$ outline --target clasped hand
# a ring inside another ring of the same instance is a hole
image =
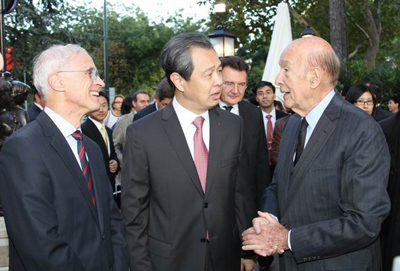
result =
[[[246,230],[242,233],[243,243],[242,250],[254,250],[255,253],[261,256],[269,256],[276,253],[281,254],[288,249],[288,230],[279,223],[273,216],[268,213],[264,213],[259,211],[258,213],[259,217],[253,219],[253,227]]]

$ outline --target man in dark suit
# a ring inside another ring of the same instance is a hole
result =
[[[400,255],[400,229],[397,222],[400,220],[400,206],[399,202],[400,190],[400,113],[398,112],[392,116],[381,121],[379,123],[385,135],[391,155],[391,165],[387,190],[392,204],[389,216],[386,219],[383,224],[381,234],[381,244],[383,268],[384,271],[391,271],[394,257]]]
[[[242,166],[243,123],[239,117],[215,107],[218,103],[221,91],[220,61],[210,42],[204,35],[196,33],[185,33],[174,37],[165,45],[161,53],[161,63],[169,82],[175,89],[175,96],[172,103],[137,122],[129,126],[127,130],[122,171],[122,212],[127,224],[127,237],[130,253],[130,269],[138,271],[169,271],[240,270],[240,230],[247,225],[251,225],[251,214],[255,212],[255,204],[250,185],[246,184],[245,166]],[[246,265],[248,260],[242,260]]]
[[[260,207],[260,200],[264,190],[271,183],[271,176],[268,158],[268,152],[266,136],[262,113],[255,105],[243,100],[247,84],[247,80],[249,67],[241,58],[234,56],[230,56],[221,58],[222,75],[223,81],[221,96],[219,104],[220,107],[242,117],[244,121],[244,133],[245,139],[244,143],[250,170],[246,180],[256,189],[256,197],[258,209]],[[262,271],[266,270],[272,261],[272,257],[266,259],[260,257],[259,261]]]
[[[156,111],[163,108],[171,102],[174,96],[174,92],[175,92],[174,88],[170,86],[167,79],[163,78],[160,82],[156,90],[156,92],[154,96],[154,102],[138,112],[134,115],[133,120],[134,121],[135,121]]]
[[[93,60],[83,48],[70,44],[65,46],[59,45],[53,46],[43,52],[36,58],[33,70],[34,83],[41,96],[46,99],[46,108],[33,122],[14,133],[5,144],[0,155],[0,193],[10,244],[10,271],[77,270],[83,271],[114,270],[126,271],[128,267],[127,249],[124,237],[124,223],[114,202],[99,148],[95,143],[79,131],[81,119],[88,113],[99,109],[98,92],[105,85],[98,75]]]
[[[268,163],[268,153],[266,137],[261,111],[255,106],[243,100],[247,84],[248,66],[241,58],[233,56],[221,58],[222,75],[223,81],[221,96],[219,103],[220,107],[242,117],[244,124],[244,129],[245,147],[250,169],[249,176],[247,176],[248,181],[252,181],[256,189],[257,201],[258,203],[264,190],[271,181],[270,173]]]
[[[34,103],[28,110],[28,116],[29,122],[33,121],[39,115],[43,109],[45,105],[44,100],[41,99],[39,94],[36,89],[33,89],[34,99]]]
[[[81,128],[83,133],[93,140],[99,146],[102,153],[104,163],[104,167],[108,175],[111,187],[114,193],[117,191],[120,191],[120,187],[121,186],[117,187],[115,181],[115,176],[119,168],[119,162],[115,150],[112,135],[112,130],[103,124],[103,120],[107,117],[108,111],[108,98],[103,92],[99,92],[100,109],[89,114],[88,119],[82,124]],[[120,197],[115,196],[116,203],[120,208]]]
[[[390,210],[390,203],[386,188],[389,171],[390,157],[383,133],[376,121],[367,114],[345,101],[334,89],[340,70],[340,63],[329,43],[319,37],[309,37],[293,41],[283,52],[280,61],[281,70],[275,80],[284,94],[284,107],[291,108],[296,114],[290,117],[284,129],[280,146],[277,166],[272,184],[267,188],[263,197],[263,212],[259,212],[260,217],[253,220],[253,227],[244,232],[244,250],[253,249],[262,256],[274,253],[284,254],[280,258],[280,270],[319,270],[380,270],[381,262],[379,236],[382,222]]]

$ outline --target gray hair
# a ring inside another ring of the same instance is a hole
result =
[[[71,59],[71,58],[79,53],[84,53],[88,55],[87,51],[78,45],[70,44],[65,45],[54,45],[42,52],[34,59],[33,70],[33,82],[37,90],[42,98],[45,99],[50,89],[48,81],[50,75],[57,72],[60,68],[67,64]]]
[[[175,36],[164,46],[161,53],[160,58],[161,65],[165,72],[165,75],[169,83],[173,87],[175,87],[173,83],[170,79],[170,75],[175,72],[181,76],[187,81],[189,80],[192,74],[194,68],[191,53],[192,48],[201,48],[205,49],[214,50],[213,46],[205,35],[198,33],[186,33]]]

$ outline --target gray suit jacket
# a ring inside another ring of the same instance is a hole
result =
[[[84,135],[83,139],[89,159],[97,205],[92,204],[91,197],[80,167],[63,135],[46,113],[42,112],[33,122],[15,132],[5,144],[0,155],[0,192],[10,243],[10,271],[56,271],[63,270],[86,271],[100,271],[111,270],[126,271],[128,267],[128,255],[126,243],[124,237],[124,223],[112,196],[111,187],[105,170],[101,152],[97,144]]]
[[[280,218],[280,222],[291,231],[290,238],[292,251],[287,251],[281,259],[281,266],[287,270],[380,270],[381,263],[378,238],[382,222],[390,210],[390,203],[386,189],[390,164],[388,148],[381,129],[374,119],[361,110],[343,100],[341,96],[336,94],[322,115],[298,163],[293,169],[293,159],[301,118],[297,115],[290,117],[282,135],[278,161],[273,182],[267,189],[263,199],[264,205],[263,210],[272,213]]]
[[[240,170],[242,161],[243,122],[238,116],[217,108],[209,110],[210,122],[210,141],[206,192],[202,190],[194,162],[186,142],[184,134],[174,109],[172,103],[163,109],[133,123],[127,131],[122,171],[122,212],[127,224],[127,237],[130,254],[130,262],[131,270],[140,271],[204,271],[206,247],[206,232],[208,231],[209,243],[215,270],[239,271],[241,251],[240,233],[251,225],[251,220],[255,213],[255,197],[252,193],[252,189],[245,178],[245,174]]]

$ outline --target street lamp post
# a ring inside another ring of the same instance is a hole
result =
[[[234,49],[234,42],[236,37],[229,31],[223,27],[219,26],[211,33],[207,36],[210,38],[210,41],[217,53],[219,57],[229,56],[233,56],[235,54]]]
[[[108,32],[107,13],[107,2],[108,1],[104,0],[104,24],[103,28],[104,38],[104,75],[105,87],[105,91],[107,92],[109,88],[108,68]]]

